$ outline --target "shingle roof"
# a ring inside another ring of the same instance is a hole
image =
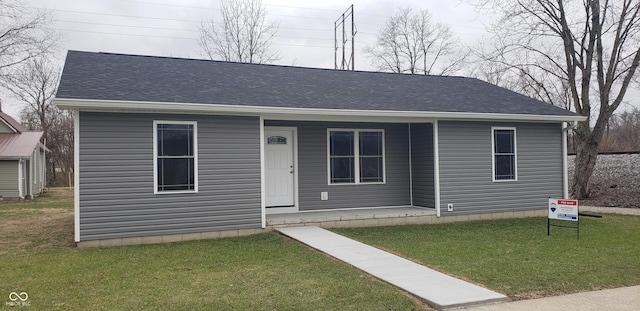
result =
[[[80,99],[237,105],[291,108],[343,109],[358,110],[491,113],[566,116],[576,116],[571,112],[474,78],[447,76],[411,75],[373,72],[335,70],[269,65],[248,64],[203,60],[74,51],[69,50],[57,94],[58,99]]]
[[[26,158],[30,157],[34,150],[39,144],[40,139],[44,132],[23,132],[19,134],[0,134],[0,159],[11,159]]]
[[[1,111],[0,112],[0,122],[3,122],[8,125],[12,128],[19,133],[22,132],[28,131],[22,124],[13,118],[9,115]]]

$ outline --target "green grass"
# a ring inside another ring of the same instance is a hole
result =
[[[0,271],[2,277],[0,293],[24,291],[28,293],[31,305],[37,309],[92,310],[263,310],[346,309],[369,310],[409,310],[423,307],[391,286],[275,233],[245,237],[163,244],[92,249],[51,251],[23,256],[2,256]]]
[[[17,209],[43,209],[60,208],[73,210],[73,189],[67,188],[49,188],[44,194],[33,200],[27,201],[7,203],[0,204],[0,211],[5,211]]]
[[[238,310],[326,310],[399,310],[426,309],[424,305],[393,287],[347,265],[275,233],[262,234],[244,237],[149,245],[85,249],[73,249],[73,201],[69,190],[55,189],[44,196],[28,203],[0,204],[0,298],[1,307],[10,292],[28,292],[32,310],[140,310]],[[546,236],[546,219],[540,218],[484,221],[430,225],[339,229],[335,231],[393,252],[439,270],[489,287],[517,299],[640,284],[640,216],[605,215],[603,219],[582,218],[580,241],[575,240],[575,229],[552,228],[552,236]]]
[[[503,293],[517,299],[635,285],[640,285],[640,217],[604,214],[604,219],[580,218],[580,240],[576,240],[576,229],[551,227],[551,235],[547,236],[546,218],[511,219],[432,225],[399,226],[371,228],[341,228],[334,231],[369,244],[382,248],[449,274],[461,277]]]
[[[43,195],[33,200],[0,204],[0,255],[11,254],[29,254],[34,251],[56,249],[68,249],[73,244],[73,191],[67,188],[51,188]]]
[[[286,310],[405,310],[426,309],[424,305],[393,287],[362,272],[276,233],[269,233],[243,237],[148,245],[85,249],[75,249],[67,243],[72,239],[72,206],[61,207],[62,202],[72,203],[65,194],[55,193],[48,197],[39,198],[32,202],[0,206],[0,309],[4,306],[10,292],[28,292],[31,310]]]

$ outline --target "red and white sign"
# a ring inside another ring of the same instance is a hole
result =
[[[548,218],[553,219],[573,221],[578,221],[578,200],[553,199],[549,199]]]

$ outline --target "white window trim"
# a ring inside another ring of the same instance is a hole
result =
[[[154,190],[154,194],[170,194],[193,193],[198,193],[198,161],[198,140],[197,121],[180,121],[158,120],[153,120],[153,170]],[[193,135],[194,169],[194,189],[192,190],[158,191],[157,159],[158,154],[157,151],[157,124],[170,124],[193,125]]]
[[[385,129],[364,129],[342,128],[327,128],[327,157],[326,161],[327,165],[327,185],[332,186],[366,185],[386,184],[386,140]],[[330,133],[336,131],[346,131],[354,133],[354,179],[354,183],[331,183],[330,138]],[[382,182],[360,182],[360,172],[359,137],[359,132],[378,132],[382,133],[382,158],[383,162],[382,169]]]
[[[511,182],[518,181],[518,162],[517,139],[517,133],[515,127],[491,127],[491,144],[492,166],[491,173],[493,182]],[[495,168],[495,130],[512,130],[514,134],[514,179],[496,179]]]

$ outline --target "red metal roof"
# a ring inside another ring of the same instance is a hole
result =
[[[16,120],[9,115],[1,111],[0,112],[0,122],[4,121],[4,122],[19,133],[28,131],[28,129],[24,127],[21,123]]]
[[[40,139],[44,132],[23,132],[18,134],[0,134],[0,159],[12,159],[29,158],[35,149],[39,144]]]

